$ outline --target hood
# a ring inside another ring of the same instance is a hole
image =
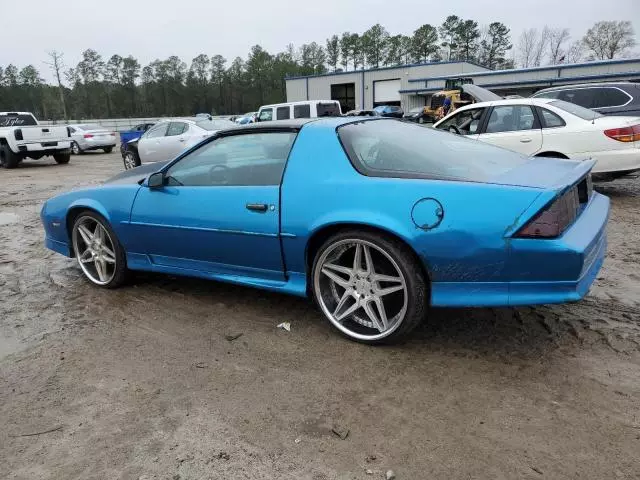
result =
[[[484,88],[471,84],[466,84],[461,87],[464,92],[470,95],[478,102],[487,102],[499,100],[502,100],[502,98],[496,94]]]
[[[170,162],[168,160],[163,162],[158,162],[142,165],[133,169],[126,170],[105,181],[104,184],[131,184],[138,183],[143,180],[152,173],[158,171]]]

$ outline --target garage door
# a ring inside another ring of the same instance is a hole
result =
[[[401,100],[401,97],[399,92],[401,88],[400,79],[392,79],[394,80],[374,81],[374,104],[378,105],[383,104],[399,104]]]

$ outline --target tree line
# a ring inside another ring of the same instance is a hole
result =
[[[360,34],[347,32],[329,37],[323,46],[313,41],[297,49],[290,43],[283,52],[272,54],[258,45],[252,47],[246,59],[238,57],[229,63],[223,56],[202,54],[193,58],[189,65],[176,56],[155,60],[143,67],[134,56],[113,55],[107,59],[93,49],[84,50],[80,63],[67,68],[62,52],[49,52],[49,61],[44,63],[52,70],[55,85],[45,82],[36,66],[28,65],[20,69],[14,65],[0,66],[0,110],[29,110],[44,119],[63,119],[177,116],[199,113],[228,114],[255,110],[259,105],[284,101],[286,97],[285,77],[417,63],[464,60],[477,63],[492,69],[539,66],[545,64],[571,63],[583,60],[610,59],[625,55],[635,44],[634,33],[630,21],[605,21],[596,23],[582,39],[570,43],[569,29],[529,29],[522,32],[514,49],[509,28],[498,21],[482,27],[476,21],[451,15],[440,26],[422,25],[410,35],[392,35],[379,23]]]

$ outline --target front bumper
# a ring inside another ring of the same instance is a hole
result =
[[[447,307],[514,306],[562,303],[578,301],[586,295],[603,264],[607,245],[606,228],[609,212],[609,198],[594,192],[591,199],[572,226],[558,239],[510,239],[509,264],[513,280],[508,282],[433,282],[432,287],[432,305]]]

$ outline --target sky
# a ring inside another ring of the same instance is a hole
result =
[[[81,58],[81,52],[89,47],[97,50],[105,60],[116,53],[122,56],[133,55],[143,66],[157,58],[163,59],[175,54],[187,62],[200,53],[223,55],[230,62],[237,56],[246,57],[252,45],[259,44],[272,54],[282,51],[289,42],[297,46],[314,41],[323,44],[328,36],[346,31],[360,33],[379,22],[392,34],[410,34],[421,25],[427,23],[438,26],[449,14],[475,20],[482,26],[496,20],[504,23],[511,29],[513,43],[524,29],[543,26],[571,28],[572,40],[581,38],[589,27],[599,20],[631,20],[640,44],[640,0],[359,0],[325,0],[309,2],[290,0],[239,0],[231,1],[209,0],[64,0],[0,0],[3,39],[0,51],[0,67],[12,63],[20,68],[32,63],[48,82],[53,78],[45,63],[51,50],[63,51],[66,67],[75,66]]]

